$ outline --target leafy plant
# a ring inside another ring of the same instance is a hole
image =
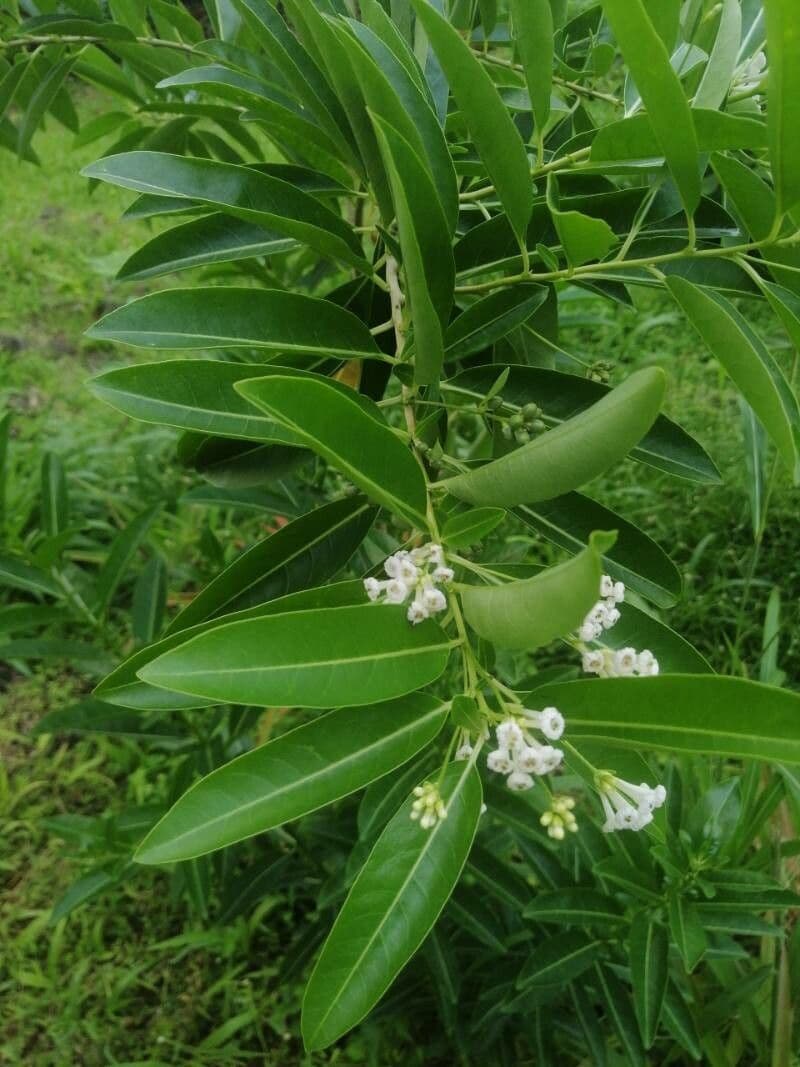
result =
[[[762,680],[721,677],[658,616],[681,595],[681,576],[646,532],[580,490],[613,468],[635,482],[639,463],[707,487],[720,477],[704,447],[661,412],[669,380],[659,366],[642,367],[609,389],[610,370],[562,347],[558,312],[577,287],[628,306],[641,286],[667,293],[738,388],[753,440],[765,434],[790,477],[797,478],[800,409],[788,376],[741,309],[767,308],[795,346],[800,336],[796,214],[800,201],[793,123],[800,15],[788,1],[664,4],[459,3],[361,4],[236,1],[212,9],[209,28],[180,5],[111,5],[113,20],[92,3],[9,23],[0,101],[22,104],[19,126],[4,118],[2,142],[26,159],[45,113],[70,123],[69,77],[102,83],[126,108],[120,141],[83,173],[138,194],[127,215],[183,222],[152,237],[120,270],[136,280],[212,265],[215,284],[157,290],[112,311],[91,328],[93,338],[195,355],[111,370],[92,380],[94,394],[137,420],[182,430],[178,456],[230,502],[277,490],[284,525],[234,560],[159,631],[163,577],[153,564],[139,594],[143,646],[101,682],[91,703],[61,714],[58,725],[164,739],[176,746],[169,811],[116,843],[115,862],[88,873],[83,898],[142,864],[170,864],[201,914],[208,912],[212,872],[221,877],[223,922],[266,887],[316,879],[319,910],[339,909],[331,931],[301,930],[296,956],[315,956],[301,1023],[307,1050],[325,1049],[368,1015],[401,974],[397,996],[420,1000],[413,967],[428,967],[448,1039],[465,1057],[555,1055],[644,1064],[650,1049],[667,1060],[791,1062],[790,964],[764,965],[741,941],[784,937],[774,918],[800,901],[785,885],[771,818],[783,802],[797,803],[798,695]],[[58,569],[36,567],[17,553],[3,562],[4,581],[36,597],[73,600]],[[103,611],[152,517],[145,513],[121,533],[94,587],[93,604]],[[45,461],[41,529],[55,552],[67,509],[58,459]],[[294,729],[251,749],[253,709],[314,709]],[[275,856],[241,873],[213,854],[268,831]],[[690,756],[711,763],[762,760],[718,781],[687,773]],[[522,531],[540,538],[535,559],[508,551],[509,537]],[[115,110],[81,133],[84,143],[121,123]],[[300,845],[316,832],[337,843],[321,856]],[[274,836],[303,815],[311,826]]]

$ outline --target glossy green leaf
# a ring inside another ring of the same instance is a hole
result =
[[[484,350],[527,320],[547,299],[548,291],[547,287],[530,284],[522,284],[501,289],[477,301],[452,320],[447,328],[445,336],[445,360],[462,359],[467,356]]]
[[[452,515],[445,523],[442,529],[442,539],[444,543],[454,548],[464,548],[481,541],[502,522],[506,514],[503,508],[475,508]]]
[[[367,328],[355,315],[332,302],[282,290],[223,287],[170,289],[149,294],[109,313],[86,332],[88,336],[145,347],[180,349],[206,349],[239,347],[262,348],[272,352],[312,354],[348,359],[374,356],[380,353]]]
[[[233,262],[242,259],[280,254],[298,246],[295,240],[221,213],[215,213],[182,224],[154,237],[127,259],[116,276],[122,280],[140,280],[213,263]]]
[[[582,494],[571,493],[533,505],[521,506],[514,511],[527,526],[561,547],[574,554],[584,548],[592,531],[596,529],[614,529],[617,533],[617,540],[609,551],[605,563],[609,574],[662,607],[668,607],[675,603],[682,590],[682,582],[680,572],[662,549],[640,529],[616,513]]]
[[[42,529],[46,536],[55,537],[62,533],[68,525],[69,511],[69,503],[65,470],[59,457],[54,452],[46,452],[43,457],[41,468],[41,505],[40,509]]]
[[[767,50],[769,58],[767,89],[770,154],[776,195],[780,214],[792,210],[800,201],[800,141],[797,136],[797,124],[800,113],[800,12],[794,0],[764,0],[767,35]]]
[[[446,480],[443,484],[451,494],[470,503],[508,506],[535,502],[559,496],[589,481],[618,462],[642,439],[657,417],[665,391],[666,377],[659,367],[638,370],[590,408],[512,452],[477,469]]]
[[[138,671],[160,655],[184,643],[193,637],[226,623],[316,608],[353,605],[364,602],[363,582],[347,581],[285,595],[226,616],[216,617],[183,630],[179,630],[136,652],[112,671],[95,689],[95,694],[106,703],[139,711],[181,709],[209,706],[214,701],[150,685],[138,678]]]
[[[798,442],[800,438],[800,411],[797,400],[782,372],[762,341],[732,304],[719,294],[707,289],[702,289],[681,278],[671,276],[666,283],[668,288],[710,350],[722,364],[760,420],[794,477],[798,478]]]
[[[342,704],[363,705],[398,697],[434,681],[445,668],[452,643],[432,619],[411,627],[402,609],[394,606],[361,605],[353,607],[327,608],[228,623],[201,634],[159,657],[139,670],[139,677],[150,684],[218,701],[269,706],[296,706],[326,708]]]
[[[514,38],[520,57],[538,131],[543,131],[549,118],[552,81],[553,55],[553,18],[550,0],[511,0],[510,5]]]
[[[618,924],[624,920],[621,911],[613,899],[593,890],[581,888],[573,888],[551,892],[539,893],[525,910],[525,917],[533,919],[541,923],[549,923],[569,925],[601,925]]]
[[[373,499],[405,517],[418,526],[424,526],[427,496],[424,473],[418,462],[401,440],[386,424],[380,411],[373,402],[336,382],[315,376],[286,373],[236,384],[236,390],[290,432],[292,436],[328,460]]]
[[[496,953],[503,954],[507,951],[504,939],[504,932],[502,926],[480,892],[462,884],[457,885],[447,907],[446,915]]]
[[[560,243],[570,265],[577,266],[596,260],[602,260],[616,242],[616,237],[611,227],[603,219],[595,218],[581,212],[572,210],[562,211],[559,206],[558,184],[555,176],[551,174],[548,178],[547,187],[547,202],[551,217]]]
[[[532,990],[540,987],[559,986],[574,979],[591,967],[600,952],[601,942],[590,938],[580,932],[568,932],[559,934],[538,943],[521,970],[516,983],[518,989]]]
[[[662,1011],[662,1019],[664,1025],[672,1035],[695,1060],[701,1061],[703,1054],[696,1024],[690,1010],[674,982],[671,979],[668,983]]]
[[[680,953],[687,973],[691,973],[703,957],[708,944],[708,939],[698,911],[691,900],[680,889],[669,895],[668,910],[671,936]]]
[[[448,815],[428,831],[410,818],[411,797],[387,826],[349,893],[313,971],[304,997],[301,1026],[307,1050],[325,1048],[359,1022],[374,1006],[423,941],[453,891],[467,857],[477,827],[481,804],[480,780],[474,767],[467,762],[450,765],[440,787]]]
[[[567,720],[571,738],[612,742],[625,748],[652,749],[795,764],[800,763],[800,697],[796,693],[737,678],[706,675],[675,674],[641,679],[583,680],[547,685],[538,692],[541,703],[558,706]]]
[[[603,10],[610,23],[645,106],[654,133],[678,187],[686,212],[692,214],[699,204],[701,191],[698,161],[698,146],[689,106],[678,76],[670,65],[668,52],[655,30],[642,0],[603,0]]]
[[[617,1034],[620,1044],[626,1067],[646,1067],[646,1059],[629,993],[627,989],[609,967],[599,965],[595,966],[595,975],[600,996],[606,1015]]]
[[[16,149],[19,156],[24,159],[32,138],[48,110],[52,105],[77,59],[77,55],[73,54],[52,65],[36,86],[20,124]]]
[[[133,738],[139,740],[186,740],[184,732],[178,727],[152,721],[138,713],[110,706],[98,700],[86,699],[74,704],[55,709],[39,719],[32,731],[33,736],[44,734],[87,734],[96,733]]]
[[[106,611],[119,585],[160,510],[160,506],[156,505],[139,514],[118,533],[111,545],[106,559],[97,575],[94,588],[93,606],[95,611],[101,614]]]
[[[733,75],[738,62],[741,37],[742,14],[738,0],[723,0],[717,32],[711,52],[700,82],[693,98],[693,110],[699,108],[718,109],[727,96]]]
[[[86,176],[140,192],[188,199],[208,204],[231,215],[291,237],[325,255],[370,273],[356,236],[344,221],[312,196],[279,179],[246,167],[208,160],[187,158],[160,152],[135,151],[105,157],[85,168],[82,173]]]
[[[754,240],[765,240],[771,231],[775,220],[775,198],[768,186],[756,172],[733,156],[716,153],[711,158],[712,165],[725,191],[729,204],[742,221],[745,229]]]
[[[655,1040],[667,984],[669,940],[666,929],[645,912],[641,912],[632,920],[629,942],[629,954],[635,1009],[644,1046],[650,1048]]]
[[[462,601],[466,620],[477,634],[500,647],[534,649],[576,630],[597,599],[602,571],[602,555],[613,543],[613,534],[594,533],[587,548],[574,558],[528,579],[489,586],[470,586],[462,590]]]
[[[427,0],[412,0],[418,19],[425,31],[448,80],[453,95],[468,125],[478,151],[483,161],[518,240],[524,240],[532,209],[533,196],[529,162],[521,137],[489,76],[458,33]]]
[[[247,550],[212,580],[173,620],[167,632],[171,634],[218,616],[241,610],[328,580],[347,563],[368,532],[377,512],[361,498],[353,495],[325,504],[279,529]]]
[[[414,377],[419,384],[433,384],[438,380],[444,358],[443,333],[452,305],[455,270],[448,226],[432,183],[420,159],[399,133],[376,115],[371,115],[388,177],[395,210],[414,335]]]
[[[693,109],[691,113],[700,151],[716,151],[765,148],[767,144],[767,130],[765,124],[757,119],[709,109]],[[646,114],[638,114],[611,123],[600,128],[592,142],[590,158],[594,162],[611,162],[621,160],[654,159],[663,154]]]
[[[202,779],[183,795],[143,841],[135,857],[141,863],[170,863],[205,854],[300,817],[368,785],[414,755],[435,737],[447,718],[447,704],[421,692],[370,708],[342,708],[296,729],[231,761]]]
[[[515,365],[510,367],[500,390],[506,405],[519,409],[528,403],[535,403],[542,408],[545,421],[558,423],[588,409],[609,393],[609,388],[588,378],[547,369]],[[630,454],[632,458],[673,475],[697,482],[718,483],[721,479],[717,469],[703,448],[678,425],[661,414]],[[443,383],[443,391],[458,395],[468,404],[480,403],[497,380],[501,370],[496,363],[469,369]]]
[[[241,380],[252,380],[255,375],[276,373],[271,367],[204,360],[173,360],[116,369],[99,375],[89,382],[89,387],[95,395],[126,415],[139,420],[207,434],[300,446],[301,442],[296,436],[264,416],[233,388]]]

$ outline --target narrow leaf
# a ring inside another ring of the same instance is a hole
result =
[[[634,1000],[634,1004],[642,1038],[645,1048],[650,1048],[655,1040],[667,984],[669,939],[666,930],[647,913],[643,912],[636,915],[631,925],[629,953]]]

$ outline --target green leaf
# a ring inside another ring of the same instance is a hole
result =
[[[138,577],[134,587],[131,612],[131,623],[134,636],[138,643],[145,644],[152,642],[160,632],[166,607],[167,591],[167,578],[166,569],[163,559],[156,555],[150,559]]]
[[[510,5],[514,38],[524,70],[525,78],[538,132],[542,134],[549,118],[553,61],[553,18],[550,0],[511,0]]]
[[[690,1010],[674,982],[671,979],[668,983],[662,1011],[662,1018],[664,1026],[681,1045],[695,1060],[700,1061],[703,1055],[696,1024]]]
[[[690,110],[678,76],[671,66],[668,51],[656,32],[642,0],[603,0],[603,10],[610,23],[645,106],[653,131],[678,187],[685,210],[691,216],[699,204],[701,191],[698,158],[698,145]]]
[[[183,198],[205,203],[234,216],[293,238],[323,254],[371,274],[371,268],[364,259],[357,237],[344,221],[312,196],[279,179],[243,166],[158,152],[136,151],[105,157],[83,169],[83,175],[140,192]]]
[[[330,301],[279,290],[214,286],[164,290],[143,296],[107,314],[86,332],[92,338],[118,341],[136,346],[163,349],[261,348],[277,353],[324,355],[341,359],[367,358],[381,354],[367,327],[352,313]]]
[[[246,551],[212,580],[172,621],[166,633],[172,634],[221,615],[242,610],[286,594],[319,584],[329,579],[345,565],[368,533],[376,513],[361,497],[346,497],[326,504],[284,526]]]
[[[361,605],[353,607],[327,608],[228,623],[201,634],[152,661],[139,671],[139,677],[150,684],[216,701],[271,706],[297,706],[323,708],[344,704],[357,706],[390,699],[418,689],[436,679],[445,668],[452,643],[432,619],[411,627],[403,611],[395,606]]]
[[[411,757],[434,739],[446,720],[448,707],[435,697],[420,692],[370,708],[341,708],[230,761],[199,781],[179,799],[143,841],[134,859],[143,864],[169,863],[192,858],[222,848],[309,813],[368,785]]]
[[[76,53],[52,65],[45,75],[38,83],[31,97],[19,128],[16,150],[20,158],[25,158],[32,138],[46,113],[56,99],[77,59]]]
[[[330,462],[372,498],[403,516],[417,526],[425,528],[427,497],[425,476],[418,462],[401,440],[388,426],[376,404],[339,383],[313,375],[287,374],[270,375],[269,381],[257,378],[235,384],[236,391],[263,410],[295,438]]]
[[[598,987],[606,1014],[618,1036],[622,1050],[626,1067],[646,1067],[645,1053],[642,1046],[636,1018],[631,1006],[630,996],[627,989],[609,968],[598,964],[594,969]]]
[[[552,174],[548,176],[547,189],[547,203],[559,241],[570,265],[579,266],[593,260],[602,260],[616,242],[616,235],[607,222],[573,210],[563,211],[559,209],[558,181]]]
[[[445,336],[445,360],[457,360],[484,350],[527,320],[547,299],[548,291],[547,287],[530,284],[521,284],[500,289],[477,301],[455,318],[447,328]]]
[[[525,917],[533,919],[541,923],[551,923],[569,925],[586,925],[590,926],[616,924],[624,921],[621,911],[612,898],[603,895],[593,890],[581,888],[572,888],[550,892],[539,893],[525,910]]]
[[[741,36],[742,15],[739,0],[723,0],[718,29],[708,61],[699,85],[694,95],[692,105],[693,109],[704,108],[713,110],[719,108],[728,94],[732,78],[738,61]]]
[[[482,798],[479,776],[471,763],[455,763],[449,767],[440,788],[448,816],[426,831],[410,818],[412,797],[403,805],[386,828],[354,884],[326,942],[309,981],[304,998],[301,1024],[305,1046],[309,1051],[326,1047],[366,1016],[424,940],[456,885],[477,828]]]
[[[591,967],[598,955],[601,947],[601,941],[591,939],[584,934],[577,932],[566,932],[539,942],[521,969],[516,984],[518,989],[532,990],[538,987],[559,986],[574,979]]]
[[[453,548],[464,548],[481,541],[505,519],[505,511],[500,508],[475,508],[467,511],[452,515],[445,523],[442,529],[442,541]]]
[[[506,368],[501,390],[505,405],[519,409],[532,402],[540,406],[546,421],[558,423],[588,409],[610,392],[609,388],[590,379],[543,368],[515,365]],[[630,454],[632,458],[673,475],[697,482],[719,483],[721,479],[718,471],[703,448],[679,426],[662,415],[657,418],[650,429]],[[467,404],[480,403],[488,394],[501,372],[496,363],[468,369],[442,384],[443,391],[461,396]]]
[[[262,415],[233,388],[235,384],[243,379],[252,380],[255,375],[276,373],[273,367],[202,360],[172,360],[122,368],[103,373],[90,380],[89,387],[95,395],[126,415],[139,420],[219,436],[280,443],[299,446],[301,442],[296,436]]]
[[[29,592],[40,593],[51,596],[60,597],[62,592],[58,584],[46,573],[12,556],[5,554],[0,554],[0,586],[5,586]]]
[[[592,531],[596,529],[613,529],[617,531],[617,540],[609,551],[606,561],[607,570],[614,577],[660,606],[668,607],[675,603],[682,590],[681,574],[661,547],[637,527],[614,512],[582,494],[571,493],[533,506],[520,506],[514,512],[527,526],[561,547],[574,554],[584,548]]]
[[[146,510],[137,516],[117,535],[112,543],[105,561],[98,574],[95,583],[93,605],[95,611],[101,614],[106,611],[118,586],[160,510],[160,504]]]
[[[711,159],[712,166],[725,191],[728,204],[742,221],[745,229],[753,239],[760,241],[766,239],[771,232],[775,218],[775,199],[771,190],[757,173],[734,157],[715,152]],[[768,258],[773,257],[770,251]]]
[[[571,738],[611,742],[626,748],[661,749],[685,753],[725,756],[736,759],[754,759],[791,764],[800,763],[800,697],[796,693],[733,677],[676,674],[640,679],[581,680],[544,686],[539,692],[541,703],[559,706],[566,718]]]
[[[499,585],[465,587],[461,594],[465,617],[472,628],[480,636],[500,647],[533,649],[576,630],[597,599],[602,571],[602,555],[613,543],[613,534],[593,533],[586,549],[574,558],[528,579]]]
[[[703,957],[708,943],[706,933],[697,910],[683,892],[679,890],[670,895],[668,903],[670,928],[671,936],[681,955],[687,973],[691,973]]]
[[[216,213],[178,225],[154,237],[127,259],[116,276],[122,280],[140,280],[213,263],[231,262],[247,258],[275,255],[298,247],[295,240],[221,213]]]
[[[477,939],[496,953],[503,954],[507,951],[504,941],[504,932],[502,926],[479,892],[462,884],[457,886],[448,904],[446,915]]]
[[[767,111],[771,161],[779,214],[790,211],[800,202],[800,143],[797,136],[798,109],[800,98],[800,10],[792,0],[764,0],[769,62],[767,89]]]
[[[388,176],[395,210],[414,335],[414,378],[420,384],[432,384],[438,381],[444,357],[443,332],[452,306],[455,269],[448,226],[430,178],[409,143],[395,130],[376,115],[371,115],[376,135]]]
[[[470,503],[508,506],[535,502],[559,496],[589,481],[621,460],[644,436],[656,418],[664,395],[666,379],[659,367],[638,370],[590,408],[503,457],[467,473],[446,480],[443,484],[451,494]]]
[[[646,114],[638,114],[601,127],[592,141],[590,159],[595,163],[656,158],[661,157],[661,147],[654,134]],[[756,119],[718,111],[699,109],[691,112],[700,151],[715,151],[765,148],[767,144],[767,131],[764,123]]]
[[[195,697],[153,686],[139,679],[137,671],[164,653],[179,646],[198,634],[207,632],[225,623],[321,607],[332,607],[362,603],[364,598],[363,582],[347,581],[286,595],[229,615],[215,618],[175,632],[133,654],[102,680],[94,693],[106,703],[140,711],[181,709],[203,707],[213,704],[213,700]]]
[[[650,1048],[655,1040],[667,984],[669,940],[666,930],[646,912],[641,912],[632,920],[629,943],[629,953],[635,1009],[644,1046]]]
[[[98,700],[86,699],[74,704],[49,712],[37,722],[32,732],[34,736],[45,734],[76,734],[97,733],[134,738],[138,740],[186,740],[185,734],[180,728],[150,721],[138,713],[108,705]]]
[[[797,400],[782,372],[762,341],[732,304],[718,293],[697,287],[684,279],[672,276],[666,280],[666,285],[710,350],[722,364],[760,420],[796,480],[800,475],[798,460],[798,442],[800,438],[800,411]]]
[[[427,0],[412,0],[413,7],[445,73],[454,97],[466,121],[478,150],[518,240],[524,241],[533,206],[533,185],[530,173],[530,166],[522,139],[490,77],[460,35],[435,9]]]
[[[64,531],[68,524],[69,503],[65,471],[62,463],[58,456],[51,452],[46,452],[43,457],[41,467],[41,522],[43,531],[47,537],[56,537]]]

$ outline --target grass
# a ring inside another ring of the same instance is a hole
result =
[[[50,909],[92,861],[83,837],[96,816],[159,800],[164,758],[142,759],[133,742],[30,734],[40,717],[87,692],[91,680],[79,670],[62,664],[6,674],[0,723],[0,809],[2,813],[0,932],[0,1062],[48,1067],[111,1064],[377,1063],[373,1030],[367,1025],[343,1047],[325,1056],[304,1057],[296,1039],[302,974],[287,982],[280,978],[294,918],[286,900],[269,896],[246,918],[212,932],[179,901],[170,899],[165,875],[148,870],[52,925]],[[0,292],[0,402],[14,413],[11,491],[5,534],[12,549],[27,543],[40,459],[47,450],[58,453],[67,467],[75,521],[106,538],[152,499],[167,501],[153,540],[169,565],[171,589],[201,582],[213,571],[215,544],[233,554],[246,535],[222,513],[210,544],[206,519],[177,501],[187,481],[172,459],[174,435],[143,430],[87,396],[85,378],[121,358],[119,352],[82,338],[83,329],[107,308],[132,294],[112,281],[114,269],[143,236],[142,226],[118,221],[129,196],[117,190],[98,187],[90,198],[77,169],[96,154],[94,147],[72,154],[68,133],[51,125],[40,138],[41,171],[3,156],[6,203],[0,238],[6,256],[4,285]],[[564,323],[563,347],[628,367],[657,361],[671,373],[670,412],[708,447],[725,477],[721,486],[698,487],[649,472],[633,481],[626,466],[591,488],[592,493],[640,524],[666,548],[686,576],[686,596],[668,615],[670,623],[703,650],[717,669],[758,677],[765,603],[775,584],[782,588],[784,621],[780,662],[791,678],[799,678],[798,611],[800,584],[796,498],[779,476],[761,549],[755,552],[742,452],[741,422],[733,391],[670,306],[644,292],[636,315],[595,302],[578,305]],[[128,620],[122,611],[90,639],[114,658],[131,646]],[[103,557],[79,529],[71,552],[84,563]],[[763,324],[787,366],[791,357],[775,324]],[[415,1063],[409,1044],[398,1037],[396,1059]]]

